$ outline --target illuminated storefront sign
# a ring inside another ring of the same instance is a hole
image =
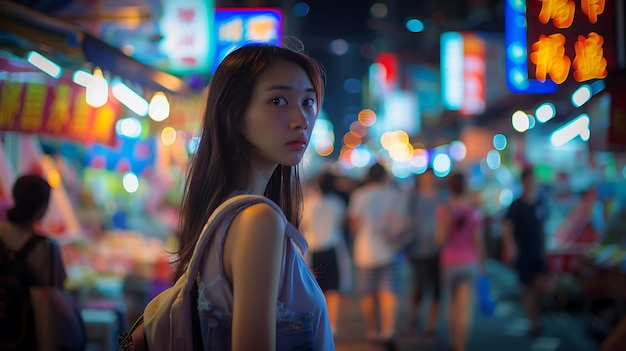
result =
[[[161,51],[168,56],[168,66],[166,70],[172,73],[177,74],[206,73],[211,66],[214,56],[214,45],[210,45],[214,39],[214,0],[164,0],[162,5],[163,13],[160,23],[160,31],[163,36],[160,46]]]
[[[463,37],[461,33],[455,32],[442,33],[440,40],[441,44],[441,63],[442,85],[442,99],[444,107],[449,110],[456,110],[460,109],[463,102]]]
[[[261,8],[220,8],[215,10],[215,43],[216,53],[212,71],[214,71],[224,58],[233,50],[245,44],[257,43],[262,44],[282,45],[282,15],[280,11],[275,9]]]
[[[556,91],[558,85],[570,80],[580,82],[605,78],[610,70],[616,68],[615,23],[613,12],[614,4],[613,0],[539,0],[535,1],[507,0],[505,12],[506,22],[505,26],[507,53],[507,81],[510,91],[518,93],[550,93]]]
[[[109,145],[115,145],[115,135],[114,124],[121,106],[118,101],[112,99],[106,104],[98,108],[93,108],[86,103],[86,93],[84,88],[75,84],[68,79],[61,79],[50,82],[37,79],[21,79],[27,76],[28,72],[2,72],[0,79],[0,130],[26,133],[56,137],[85,144],[98,143]],[[34,77],[31,72],[30,78]]]
[[[485,41],[480,35],[473,33],[446,32],[441,35],[441,51],[442,99],[444,106],[450,110],[459,110],[461,115],[468,116],[479,114],[485,111],[486,97],[486,90]]]
[[[475,115],[484,112],[486,103],[485,54],[485,41],[481,36],[474,33],[463,33],[463,80],[464,84],[463,93],[463,101],[460,110],[461,114],[467,116]]]

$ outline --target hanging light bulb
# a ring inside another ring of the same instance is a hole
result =
[[[101,107],[108,102],[108,85],[106,80],[103,76],[102,72],[98,67],[94,71],[92,78],[88,80],[86,87],[86,103],[95,108]]]
[[[170,105],[165,94],[161,92],[156,92],[153,96],[150,102],[148,115],[154,120],[158,122],[166,119],[169,117],[170,109]]]

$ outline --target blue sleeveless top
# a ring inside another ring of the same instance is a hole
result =
[[[198,307],[205,350],[231,350],[233,295],[232,286],[225,276],[223,264],[223,250],[227,232],[234,217],[246,207],[258,202],[267,202],[281,215],[286,224],[285,234],[288,240],[285,240],[277,306],[276,327],[276,349],[281,351],[286,350],[335,350],[334,342],[329,322],[325,299],[323,294],[302,256],[307,249],[307,243],[303,236],[292,224],[288,223],[282,211],[274,202],[266,198],[240,206],[226,216],[214,234],[209,247],[209,251],[205,253],[203,265],[200,274],[198,297]]]

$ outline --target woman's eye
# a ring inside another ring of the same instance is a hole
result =
[[[314,99],[310,98],[308,99],[306,99],[303,103],[304,106],[314,106],[316,102]]]
[[[282,98],[274,98],[273,100],[272,98],[272,103],[276,105],[286,105],[287,103],[286,99]]]

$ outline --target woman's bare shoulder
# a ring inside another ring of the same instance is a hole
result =
[[[274,232],[282,234],[284,232],[286,225],[286,221],[284,217],[278,210],[268,203],[261,202],[261,203],[252,204],[241,211],[234,218],[231,226],[231,230],[239,231],[242,230],[247,233],[254,232],[265,232],[267,233]]]

